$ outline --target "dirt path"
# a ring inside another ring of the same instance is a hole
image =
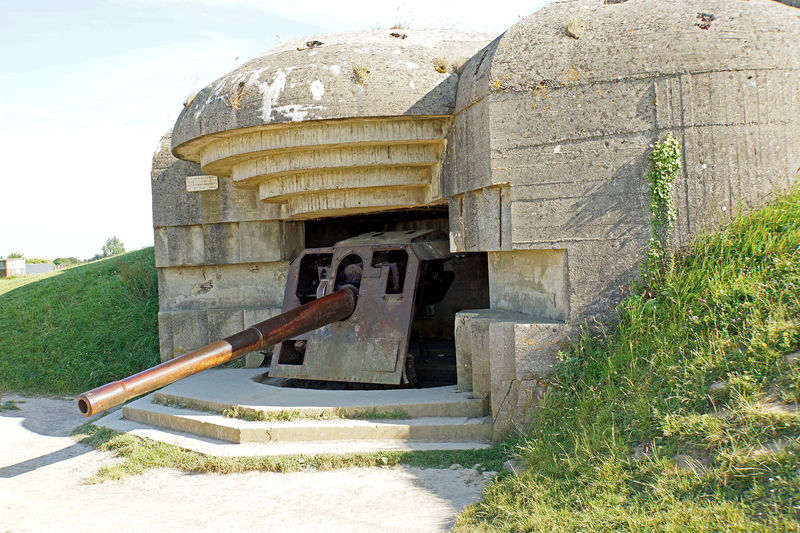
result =
[[[174,470],[153,470],[121,481],[92,485],[82,483],[102,466],[117,460],[111,455],[76,443],[69,434],[83,422],[70,399],[26,398],[4,394],[0,404],[11,399],[21,409],[0,412],[0,533],[104,531],[125,532],[158,531],[225,532],[229,531],[429,533],[449,529],[458,510],[478,499],[487,479],[471,469],[444,470],[405,467],[354,469],[283,474],[255,472],[228,475],[192,474]]]

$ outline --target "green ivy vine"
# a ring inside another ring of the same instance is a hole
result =
[[[673,265],[673,256],[670,246],[670,240],[676,217],[676,208],[673,201],[673,193],[675,181],[681,168],[680,157],[681,159],[679,142],[669,133],[665,140],[656,144],[648,156],[652,166],[646,177],[651,183],[649,191],[650,196],[651,232],[646,264],[643,274],[644,281],[651,286],[657,284],[671,269]]]

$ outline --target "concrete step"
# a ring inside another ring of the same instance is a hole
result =
[[[159,428],[130,420],[123,419],[121,408],[94,421],[94,424],[114,430],[174,445],[208,455],[223,457],[238,457],[296,455],[340,454],[399,451],[452,450],[478,449],[490,447],[490,443],[479,441],[415,441],[391,439],[387,440],[336,440],[320,441],[314,440],[298,442],[233,443],[164,428]]]
[[[146,424],[235,443],[256,442],[286,442],[350,440],[489,441],[492,435],[492,425],[490,417],[454,417],[436,416],[402,419],[382,419],[374,420],[340,419],[329,420],[301,419],[283,422],[260,422],[225,417],[219,414],[155,404],[151,395],[126,405],[123,409],[124,418]]]

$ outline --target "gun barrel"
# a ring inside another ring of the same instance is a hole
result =
[[[349,288],[343,289],[266,320],[228,337],[121,380],[104,385],[81,394],[77,399],[78,410],[85,416],[89,417],[132,399],[204,370],[236,359],[247,353],[259,350],[350,316],[355,309],[356,292]]]

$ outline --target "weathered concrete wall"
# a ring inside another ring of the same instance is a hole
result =
[[[500,378],[494,366],[477,363],[473,354],[496,350],[489,323],[501,327],[491,313],[506,310],[528,314],[527,324],[542,324],[554,319],[566,329],[590,318],[609,319],[631,281],[635,279],[649,240],[647,155],[652,145],[672,131],[683,147],[683,172],[676,186],[677,223],[673,240],[685,246],[697,232],[727,218],[735,209],[759,204],[788,185],[800,167],[800,23],[796,10],[767,0],[679,2],[640,0],[607,5],[600,0],[557,1],[512,27],[465,64],[458,89],[457,106],[445,159],[442,188],[449,197],[452,251],[488,251],[492,311],[460,314],[456,339],[460,358],[470,360],[474,387],[485,393],[491,388],[493,412],[502,428],[502,411],[512,404],[520,408],[509,417],[520,418],[526,402],[517,390],[532,379],[546,379],[546,371],[515,375],[506,364]],[[545,348],[525,355],[531,361],[548,361],[552,354]],[[574,38],[564,30],[570,19],[581,21],[582,31]],[[510,342],[502,351],[507,358],[522,346]],[[509,392],[499,396],[494,388],[510,381]]]
[[[557,361],[556,353],[568,340],[575,328],[561,322],[538,319],[525,314],[496,309],[461,311],[456,317],[457,368],[459,375],[459,390],[472,391],[474,396],[480,398],[489,397],[494,421],[495,436],[499,438],[511,431],[523,428],[526,420],[525,416],[537,403],[548,382],[548,377]]]
[[[566,251],[569,267],[569,321],[578,321],[593,316],[609,318],[624,286],[633,278],[648,241],[647,154],[652,144],[672,131],[684,147],[683,173],[676,187],[677,222],[675,242],[685,245],[698,230],[714,225],[739,207],[758,204],[775,191],[786,187],[800,164],[800,105],[800,23],[795,10],[766,0],[747,2],[709,1],[690,3],[667,3],[654,0],[606,4],[599,0],[556,2],[517,24],[466,63],[458,91],[457,108],[443,187],[450,196],[451,235],[454,251],[502,251],[558,248]],[[583,30],[578,39],[567,36],[564,29],[571,17],[583,20]],[[706,30],[698,12],[715,16]]]
[[[281,305],[289,261],[303,248],[303,224],[270,220],[275,206],[258,201],[255,192],[233,189],[229,180],[218,179],[216,189],[193,192],[187,192],[187,179],[202,174],[198,165],[176,159],[170,153],[170,136],[169,132],[161,141],[154,157],[152,175],[155,257],[159,280],[159,330],[162,361],[232,334],[279,312]],[[249,357],[249,364],[261,363],[257,354]]]
[[[25,275],[51,272],[55,270],[53,264],[49,263],[25,263]]]

